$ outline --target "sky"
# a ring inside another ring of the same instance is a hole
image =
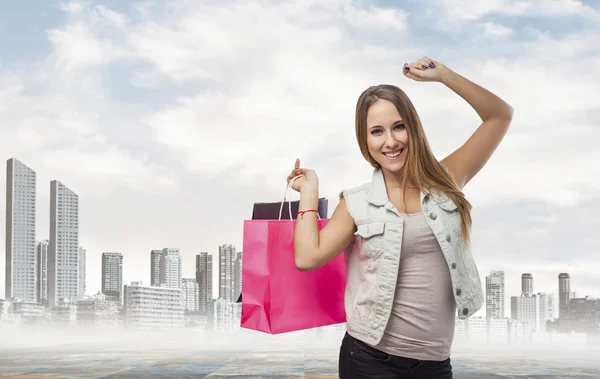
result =
[[[184,277],[194,277],[196,253],[213,253],[216,277],[218,245],[233,244],[242,251],[243,221],[251,216],[253,203],[282,201],[286,179],[297,157],[320,176],[320,195],[328,198],[330,212],[335,208],[339,191],[370,181],[371,168],[359,152],[354,133],[354,108],[359,94],[370,85],[388,83],[402,87],[414,102],[436,156],[441,159],[459,147],[477,128],[480,120],[468,104],[440,83],[417,83],[402,76],[402,65],[426,55],[499,95],[516,109],[512,127],[486,167],[464,189],[473,206],[473,248],[483,282],[491,270],[506,270],[506,316],[510,316],[510,296],[520,295],[520,273],[533,273],[535,291],[557,293],[559,272],[569,272],[575,295],[600,297],[600,243],[597,238],[600,209],[600,105],[597,96],[600,85],[600,6],[594,1],[560,0],[405,1],[400,9],[396,1],[307,0],[300,2],[260,0],[249,4],[245,1],[15,1],[0,4],[0,158],[17,158],[37,172],[37,240],[49,238],[49,181],[57,179],[80,195],[80,244],[87,249],[87,294],[101,290],[101,252],[114,251],[124,254],[124,283],[150,280],[150,250],[166,247],[182,249]],[[4,294],[4,245],[0,249],[0,294]],[[0,186],[7,188],[2,174]]]

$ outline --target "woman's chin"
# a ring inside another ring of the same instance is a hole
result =
[[[403,158],[402,160],[391,162],[387,161],[379,162],[381,168],[387,171],[394,173],[398,173],[402,171],[404,167],[405,161]]]

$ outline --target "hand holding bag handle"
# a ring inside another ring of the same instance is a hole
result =
[[[281,221],[283,206],[287,199],[289,190],[291,189],[294,181],[298,178],[302,176],[303,175],[298,175],[291,179],[286,187],[286,189],[284,193],[284,197],[280,207],[279,216],[278,220]],[[289,214],[290,220],[292,219],[291,202],[292,201],[288,201],[289,210]],[[320,216],[318,211],[316,211],[318,219],[320,219]]]

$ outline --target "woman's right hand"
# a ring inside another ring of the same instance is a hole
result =
[[[291,188],[296,191],[300,192],[303,187],[309,187],[318,188],[318,177],[315,171],[311,169],[300,168],[300,160],[296,159],[294,168],[291,173],[287,178],[287,184],[295,177],[299,176],[293,183]]]

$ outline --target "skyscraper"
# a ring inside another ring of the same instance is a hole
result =
[[[504,271],[491,271],[490,275],[486,277],[486,316],[488,319],[493,318],[504,318],[504,300],[505,284]]]
[[[78,300],[82,300],[85,296],[86,286],[86,249],[80,246],[79,251],[79,273],[78,271],[79,279],[79,293]]]
[[[37,302],[36,269],[36,253],[35,236],[36,224],[35,220],[36,208],[36,172],[16,159],[11,157],[7,162],[6,199],[6,208],[5,257],[6,261],[5,268],[5,296],[7,300],[14,298],[27,302]]]
[[[235,295],[235,268],[236,250],[234,246],[230,245],[221,245],[219,248],[219,298],[224,299],[230,302],[235,302],[237,299]]]
[[[521,277],[522,295],[527,296],[532,294],[533,292],[533,275],[529,273],[523,273]]]
[[[37,289],[38,297],[37,302],[43,304],[47,302],[47,274],[48,250],[49,240],[43,240],[38,243],[36,248],[37,270]]]
[[[63,301],[74,302],[80,297],[79,238],[79,196],[59,181],[55,180],[50,182],[50,235],[48,253],[48,304],[52,307]]]
[[[180,251],[176,248],[165,248],[161,250],[151,250],[151,286],[175,288],[181,288],[182,284],[182,263]]]
[[[199,286],[195,278],[182,278],[182,301],[184,310],[194,312],[199,310]]]
[[[160,277],[161,272],[160,269],[160,263],[162,254],[162,250],[151,250],[151,275],[150,286],[160,286],[161,282]]]
[[[238,252],[237,253],[234,266],[234,275],[235,273],[234,282],[234,297],[236,301],[239,297],[241,293],[242,287],[242,251]]]
[[[116,297],[121,304],[123,297],[122,295],[123,291],[123,257],[121,253],[113,252],[104,252],[102,255],[102,293],[107,296]]]
[[[570,311],[570,301],[572,296],[570,288],[570,275],[567,273],[560,273],[558,277],[558,282],[559,312],[559,327],[564,330],[567,330],[569,327]]]
[[[213,272],[212,255],[210,255],[206,252],[202,252],[196,256],[196,279],[199,289],[199,310],[203,313],[208,313],[209,305],[213,297],[213,287],[212,283],[213,279]]]
[[[511,297],[511,318],[523,322],[527,322],[531,331],[546,331],[546,321],[553,319],[553,296],[545,293],[533,294],[533,276],[529,273],[524,273],[521,277],[522,292],[521,296],[515,296]]]

